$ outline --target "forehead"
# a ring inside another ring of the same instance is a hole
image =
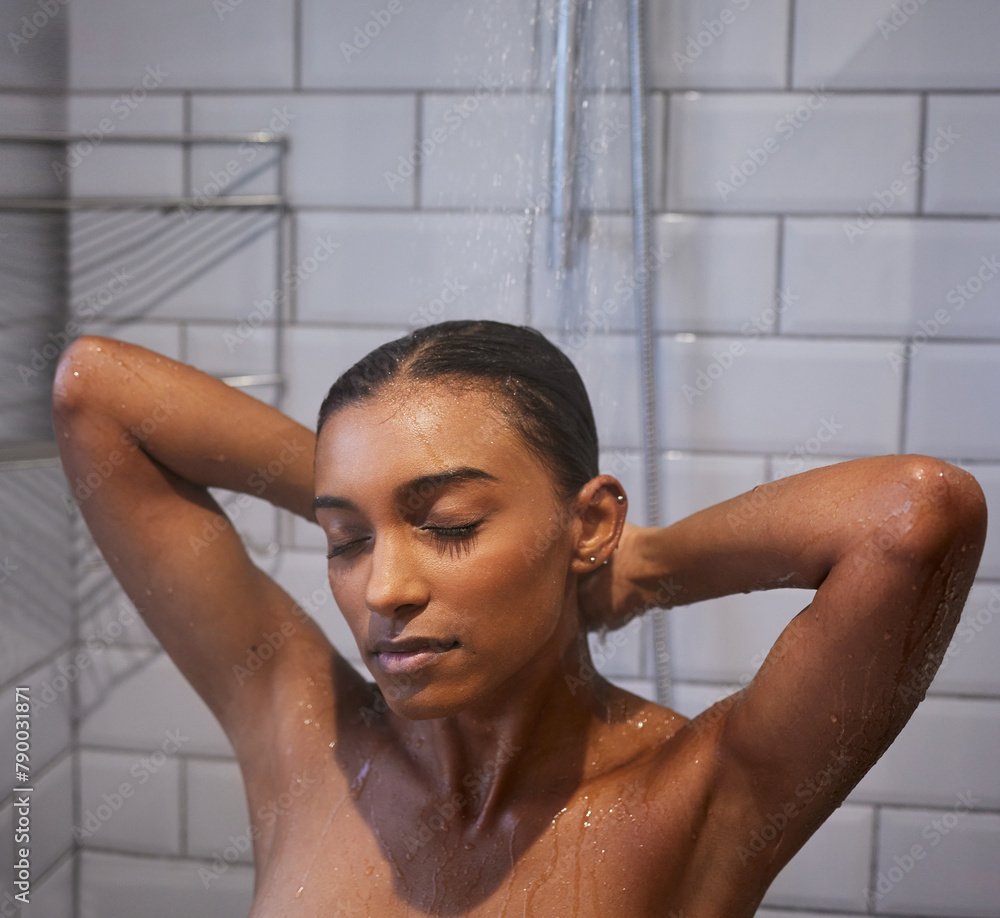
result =
[[[316,493],[357,482],[384,479],[389,483],[466,466],[481,468],[501,480],[538,475],[549,476],[527,449],[502,410],[502,402],[481,389],[448,384],[394,384],[362,403],[339,410],[325,422],[316,447]]]

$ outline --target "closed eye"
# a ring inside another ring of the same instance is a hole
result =
[[[481,519],[461,526],[442,527],[436,526],[421,526],[421,531],[428,532],[433,540],[447,547],[450,552],[459,549],[466,551],[470,550],[474,542],[476,531],[485,520]],[[368,541],[370,537],[366,536],[330,546],[326,559],[331,560],[346,553]]]
[[[449,554],[462,553],[468,553],[474,545],[477,530],[484,520],[482,519],[461,526],[445,527],[423,526],[422,530],[430,533],[432,539],[437,542],[443,548],[447,548]]]
[[[367,541],[367,537],[363,537],[346,542],[337,544],[331,546],[327,554],[327,559],[330,560],[343,554]]]

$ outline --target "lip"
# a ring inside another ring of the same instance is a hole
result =
[[[409,674],[422,668],[460,645],[457,641],[415,637],[401,640],[385,640],[377,642],[373,649],[373,655],[380,669],[389,675]]]

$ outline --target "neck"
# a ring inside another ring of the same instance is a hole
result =
[[[565,637],[555,664],[543,655],[533,666],[521,671],[487,703],[453,716],[413,723],[415,733],[426,741],[426,755],[420,755],[429,771],[428,777],[444,794],[463,796],[465,816],[480,829],[492,824],[514,798],[525,792],[564,784],[574,768],[586,767],[586,749],[595,721],[608,721],[607,683],[594,671],[585,634],[577,634],[575,626]]]

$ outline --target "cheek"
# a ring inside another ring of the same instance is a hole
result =
[[[561,612],[564,599],[569,560],[565,529],[554,516],[551,522],[526,526],[512,527],[499,539],[471,558],[469,578],[475,580],[477,598],[486,609],[494,610],[486,619],[495,623],[499,632],[514,638],[534,636],[551,631]],[[511,634],[509,626],[516,621],[520,627],[519,635]]]
[[[328,575],[328,579],[335,604],[354,636],[357,642],[359,638],[363,641],[367,637],[369,613],[365,605],[363,584],[360,579],[348,576],[338,576]]]

